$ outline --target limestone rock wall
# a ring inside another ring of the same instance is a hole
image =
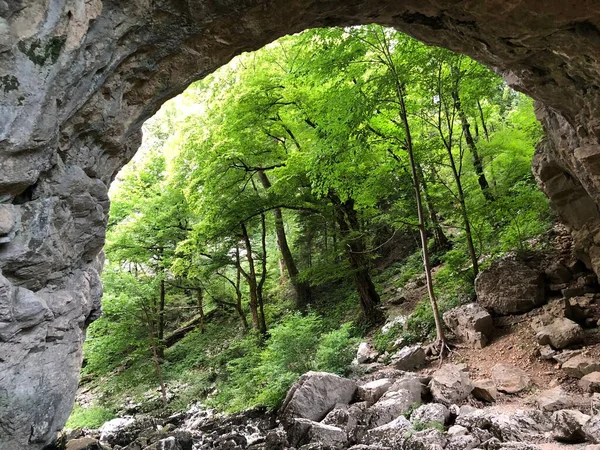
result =
[[[598,88],[600,65],[600,1],[589,0],[562,1],[508,0],[67,0],[0,0],[0,450],[40,449],[52,439],[69,414],[75,392],[85,328],[100,312],[102,251],[108,208],[107,188],[117,172],[132,157],[140,143],[140,125],[168,99],[243,51],[253,50],[285,34],[316,26],[347,25],[375,22],[396,27],[424,41],[463,52],[502,72],[509,83],[538,100],[538,114],[548,133],[535,158],[534,172],[561,217],[576,233],[583,258],[600,273],[600,144],[600,96]]]

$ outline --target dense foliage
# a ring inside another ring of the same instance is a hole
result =
[[[307,369],[345,373],[354,354],[358,336],[382,321],[381,294],[393,276],[398,288],[423,271],[423,259],[415,238],[419,228],[433,265],[444,265],[435,273],[436,287],[417,307],[404,329],[376,335],[375,342],[383,351],[401,336],[406,344],[436,337],[435,308],[446,309],[470,298],[479,266],[506,251],[527,249],[530,239],[545,231],[550,221],[549,209],[530,172],[532,153],[542,133],[533,113],[531,100],[507,87],[499,77],[478,63],[445,50],[426,46],[398,32],[376,26],[341,29],[316,29],[282,39],[253,54],[240,56],[169,103],[146,126],[142,155],[126,168],[114,186],[106,251],[104,316],[89,327],[84,375],[102,382],[104,405],[113,407],[126,396],[138,396],[160,387],[162,402],[171,408],[184,407],[189,401],[202,400],[223,409],[236,410],[258,405],[277,407],[292,382]],[[177,397],[169,402],[169,393],[177,387]]]

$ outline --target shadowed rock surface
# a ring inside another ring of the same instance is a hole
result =
[[[107,188],[120,168],[133,156],[141,140],[140,126],[161,104],[244,50],[254,50],[285,34],[316,26],[349,25],[375,22],[396,27],[424,41],[462,52],[500,71],[511,85],[538,100],[537,113],[547,133],[534,160],[534,173],[562,220],[575,232],[579,259],[600,272],[600,165],[600,113],[600,96],[598,86],[600,43],[600,9],[595,1],[484,0],[465,3],[452,0],[358,1],[166,0],[144,1],[60,0],[52,2],[18,0],[0,2],[0,381],[0,450],[41,449],[65,423],[74,399],[85,328],[100,313],[102,252],[108,209]]]

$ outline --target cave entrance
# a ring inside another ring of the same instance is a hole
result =
[[[0,111],[0,196],[2,209],[0,263],[0,299],[10,312],[23,302],[27,315],[3,317],[2,327],[10,332],[2,336],[0,411],[0,449],[41,449],[65,423],[75,394],[86,317],[97,308],[101,294],[99,275],[107,209],[106,189],[120,168],[134,155],[140,143],[139,127],[168,99],[184,90],[192,81],[201,79],[242,51],[256,49],[282,35],[317,26],[379,23],[406,31],[416,38],[467,54],[492,67],[498,68],[509,83],[539,101],[538,114],[547,134],[533,165],[560,216],[574,229],[591,266],[598,270],[600,251],[594,239],[600,221],[597,208],[600,190],[597,176],[598,126],[598,11],[587,2],[510,2],[488,1],[468,2],[398,1],[324,2],[254,1],[201,3],[162,0],[155,2],[90,2],[73,10],[70,4],[47,6],[25,1],[0,3],[1,52],[0,57]]]

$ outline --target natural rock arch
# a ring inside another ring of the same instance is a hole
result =
[[[99,277],[108,207],[107,187],[117,172],[134,154],[140,142],[140,125],[168,99],[244,50],[254,50],[281,36],[310,27],[373,23],[396,27],[424,41],[462,52],[501,71],[508,82],[538,100],[538,115],[548,133],[534,160],[534,172],[561,218],[572,227],[584,249],[580,256],[599,273],[600,181],[600,93],[600,4],[593,0],[562,1],[508,0],[139,0],[0,0],[0,450],[41,449],[65,423],[75,396],[84,330],[99,310],[102,290]]]

